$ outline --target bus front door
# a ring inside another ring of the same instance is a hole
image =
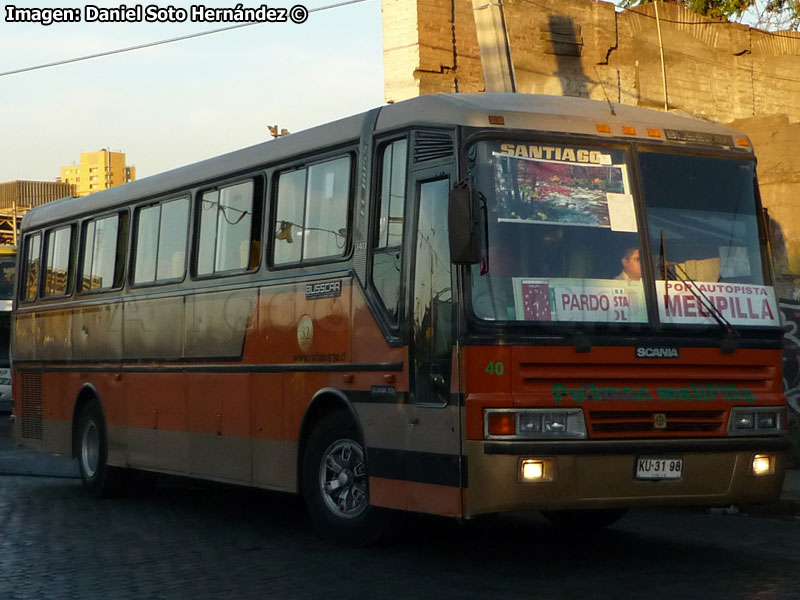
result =
[[[412,183],[415,194],[417,221],[414,236],[410,317],[411,402],[409,408],[408,445],[415,457],[408,466],[410,479],[426,485],[426,501],[436,505],[427,508],[431,512],[460,515],[462,478],[459,407],[456,394],[451,396],[451,382],[459,378],[452,371],[454,338],[453,290],[447,223],[447,206],[452,177],[449,171],[432,169],[413,174]]]

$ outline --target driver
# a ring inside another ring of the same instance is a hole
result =
[[[635,247],[631,247],[626,249],[621,259],[622,266],[622,270],[615,279],[630,281],[637,281],[641,280],[641,269],[639,248]]]

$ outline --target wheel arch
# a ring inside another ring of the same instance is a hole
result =
[[[78,418],[81,413],[87,405],[94,401],[98,406],[102,416],[104,423],[107,422],[105,413],[100,396],[95,386],[90,383],[86,383],[81,388],[76,397],[72,415],[71,432],[71,438],[72,458],[78,457],[78,438],[77,434]]]
[[[346,393],[338,388],[327,387],[319,390],[315,393],[302,419],[298,441],[298,447],[296,461],[297,491],[302,494],[302,463],[308,439],[315,426],[328,415],[341,410],[349,414],[362,442],[365,440],[361,423],[356,411]],[[365,459],[366,457],[366,445],[365,447]]]

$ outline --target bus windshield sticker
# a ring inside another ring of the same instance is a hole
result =
[[[769,286],[733,283],[721,283],[694,281],[700,294],[706,297],[726,320],[733,325],[768,326],[778,326],[780,318],[773,288]],[[710,311],[699,302],[696,295],[689,288],[694,284],[688,281],[668,281],[668,289],[662,279],[656,282],[660,318],[662,323],[679,324],[714,324],[715,320]]]
[[[585,322],[631,323],[643,323],[647,321],[643,287],[641,281],[566,278],[534,279],[515,277],[513,281],[515,297],[515,310],[520,319],[534,321]]]
[[[638,232],[633,197],[631,194],[621,194],[610,192],[607,195],[611,231],[628,232]]]
[[[565,147],[531,144],[519,144],[508,143],[501,144],[499,154],[512,157],[541,160],[550,160],[558,162],[564,162],[584,164],[611,165],[613,161],[611,155],[592,149],[572,147]]]
[[[512,156],[505,154],[493,153],[495,188],[499,221],[524,221],[540,224],[555,224],[611,228],[608,194],[625,194],[627,186],[624,165],[598,165]],[[572,157],[576,153],[568,148],[555,148],[561,151],[558,156],[569,150]]]

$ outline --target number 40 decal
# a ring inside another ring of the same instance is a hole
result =
[[[489,362],[486,367],[485,372],[491,375],[499,375],[497,376],[503,375],[504,371],[504,363],[499,361],[495,362]]]

